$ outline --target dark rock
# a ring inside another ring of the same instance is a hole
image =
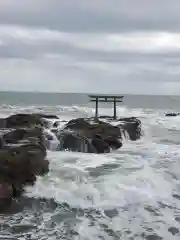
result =
[[[124,118],[119,118],[118,121],[130,122],[134,121],[139,123],[140,125],[141,123],[141,121],[135,117],[128,117]]]
[[[75,131],[79,131],[85,136],[89,138],[92,138],[99,134],[104,137],[108,137],[111,136],[117,138],[121,138],[121,132],[119,128],[108,123],[100,121],[92,123],[90,123],[88,119],[80,118],[76,119],[74,119],[70,121],[66,124],[65,129],[71,129]]]
[[[12,170],[14,175],[22,184],[30,183],[34,183],[34,179],[35,179],[34,175],[44,175],[44,173],[48,172],[48,163],[45,159],[46,155],[46,150],[39,144],[37,143],[24,142],[16,144],[6,145],[3,150],[0,151],[0,163]]]
[[[12,169],[9,169],[8,166],[2,165],[0,165],[0,175],[1,177],[0,178],[3,178],[3,180],[9,182],[11,180],[15,179],[16,176],[15,175]]]
[[[93,137],[91,144],[92,142],[92,144],[96,149],[98,154],[99,153],[108,153],[110,152],[110,148],[108,144],[107,142],[106,144],[105,140],[104,142],[102,138],[99,138],[95,137],[94,139]]]
[[[30,139],[34,138],[39,139],[40,142],[43,142],[44,137],[43,136],[43,132],[42,128],[36,127],[32,127],[34,128],[27,128],[9,129],[4,129],[3,139],[5,143],[16,143],[24,139]]]
[[[129,117],[131,118],[122,118],[117,121],[121,123],[118,124],[118,126],[122,131],[123,132],[125,137],[126,137],[126,132],[128,135],[130,140],[134,141],[140,138],[141,134],[141,121],[138,119],[134,117]]]
[[[141,123],[138,119],[134,118],[129,118],[119,119],[120,123],[121,122],[118,126],[114,126],[109,123],[101,121],[97,120],[99,121],[94,122],[90,119],[78,118],[79,119],[74,119],[70,121],[66,124],[65,129],[70,129],[85,137],[89,139],[92,139],[92,143],[96,148],[98,153],[102,153],[109,152],[109,148],[116,149],[122,147],[122,142],[120,139],[122,138],[121,131],[127,132],[131,140],[135,140],[139,138],[140,137],[141,129]]]
[[[57,116],[53,115],[48,115],[35,113],[31,114],[22,113],[18,114],[12,115],[4,119],[0,119],[0,128],[12,128],[25,127],[29,127],[37,125],[41,125],[45,124],[45,121],[43,121],[43,118],[50,119],[60,119]]]
[[[126,136],[125,131],[128,135],[130,140],[136,140],[140,138],[141,134],[141,121],[138,119],[134,117],[129,117],[131,118],[121,118],[117,120],[119,123],[116,127],[111,124],[106,122],[100,121],[99,120],[95,122],[89,121],[93,119],[86,119],[82,118],[74,119],[70,121],[66,124],[65,129],[72,129],[72,130],[80,132],[80,133],[88,138],[94,138],[97,134],[101,135],[103,139],[108,139],[110,138],[115,140],[116,142],[116,139],[121,139],[122,137],[121,132]],[[120,148],[121,143],[116,145],[118,146],[119,145]]]
[[[43,130],[39,127],[35,127],[37,126],[31,128],[1,129],[0,134],[0,185],[3,189],[7,189],[7,184],[9,189],[11,189],[11,194],[6,194],[7,191],[3,193],[0,188],[0,212],[3,207],[7,206],[8,207],[12,200],[12,198],[16,198],[21,196],[23,192],[25,186],[30,185],[34,185],[37,176],[42,176],[48,173],[49,169],[49,163],[46,159],[46,151],[44,138],[43,134]],[[5,204],[6,200],[8,204]]]
[[[122,147],[122,143],[119,139],[111,138],[113,137],[108,137],[103,140],[113,149],[118,149]]]
[[[171,117],[178,116],[180,115],[180,113],[166,113],[165,116]]]
[[[33,113],[35,114],[31,114],[33,115],[40,118],[53,119],[59,119],[59,117],[55,115],[45,114],[41,114]]]
[[[168,231],[173,235],[177,235],[179,233],[179,229],[175,227],[172,227],[168,228]]]
[[[75,132],[67,131],[60,131],[57,136],[60,142],[60,143],[57,149],[58,150],[60,151],[65,150],[76,152],[92,153],[96,153],[96,150],[89,140],[89,139],[85,138],[87,137],[82,136]]]
[[[13,196],[13,190],[12,185],[11,185],[6,182],[1,182],[0,185],[0,212],[4,212],[4,210],[10,207],[12,202]]]
[[[175,220],[180,223],[180,217],[175,217]]]
[[[113,209],[104,210],[105,215],[110,218],[112,218],[118,216],[118,210],[115,208]]]
[[[41,125],[40,117],[33,114],[18,114],[14,115],[9,116],[11,117],[6,118],[6,128],[10,128],[25,127],[31,127],[33,125]]]
[[[97,118],[101,119],[104,119],[111,120],[111,121],[115,119],[111,116],[106,115],[102,115]]]
[[[162,237],[157,235],[158,234],[150,234],[146,236],[141,236],[144,238],[142,239],[153,240],[162,240],[163,238]],[[144,234],[143,233],[143,235],[144,235]]]
[[[2,136],[0,136],[0,148],[1,150],[4,146],[4,144],[5,144]]]
[[[0,128],[6,128],[6,119],[4,118],[5,119],[1,118],[0,119]]]
[[[77,118],[79,119],[74,119],[70,121],[66,124],[65,129],[70,129],[85,137],[89,139],[92,139],[92,143],[95,148],[96,148],[98,153],[106,153],[110,151],[110,148],[117,149],[121,147],[123,143],[119,140],[121,137],[121,131],[119,127],[111,125],[111,124],[106,122],[100,121],[99,120],[95,122],[89,121],[92,119]]]
[[[76,118],[78,119],[73,119],[68,122],[65,127],[65,129],[70,129],[74,130],[83,129],[87,129],[92,125],[88,122],[89,121],[83,118]]]
[[[57,128],[59,125],[59,121],[58,123],[57,121],[53,123],[53,128]]]
[[[178,200],[180,200],[180,194],[172,194],[172,197]]]
[[[94,134],[99,134],[97,133],[102,134],[100,135],[104,137],[102,138],[110,137],[117,138],[121,138],[121,133],[120,129],[116,126],[114,126],[109,123],[104,122],[100,121],[96,124],[92,125],[91,129],[95,130],[94,131]]]

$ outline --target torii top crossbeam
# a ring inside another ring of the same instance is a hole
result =
[[[97,119],[98,117],[98,103],[101,102],[105,102],[103,103],[109,102],[114,103],[114,113],[113,117],[115,120],[117,116],[116,115],[116,103],[119,102],[123,102],[123,100],[124,96],[114,95],[89,95],[90,101],[92,102],[96,102],[95,118]]]

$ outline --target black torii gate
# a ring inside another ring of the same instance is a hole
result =
[[[113,119],[116,119],[117,118],[116,111],[116,107],[117,103],[122,102],[124,101],[122,100],[124,97],[125,96],[111,95],[89,95],[90,100],[91,102],[95,102],[96,104],[95,114],[95,118],[98,119],[98,103],[100,102],[115,103],[113,104],[114,106],[114,112]]]

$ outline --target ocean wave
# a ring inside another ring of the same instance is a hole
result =
[[[102,155],[64,152],[58,152],[48,151],[47,157],[50,162],[50,171],[48,175],[44,177],[39,177],[35,186],[26,188],[25,198],[32,199],[33,205],[29,208],[26,200],[22,211],[14,215],[4,217],[4,224],[11,220],[12,225],[21,224],[23,230],[23,223],[34,227],[34,220],[36,224],[35,230],[30,229],[23,233],[13,233],[13,237],[25,237],[29,236],[33,239],[56,239],[55,235],[67,239],[131,239],[151,239],[147,236],[154,236],[155,239],[176,239],[170,230],[179,228],[178,217],[180,213],[180,195],[179,188],[180,184],[179,163],[180,149],[176,142],[175,136],[172,132],[179,134],[179,117],[173,118],[166,118],[162,110],[144,109],[132,109],[125,107],[119,107],[117,110],[118,116],[133,116],[141,118],[144,133],[141,139],[133,142],[126,139],[122,148],[117,151]],[[1,117],[14,113],[21,112],[41,112],[57,114],[62,121],[67,121],[78,116],[88,117],[94,115],[94,110],[89,107],[74,106],[70,107],[66,106],[27,106],[23,107],[17,106],[3,105],[0,109],[0,113]],[[110,115],[112,110],[108,108],[100,108],[100,115]],[[172,136],[172,142],[168,143],[169,136]],[[37,219],[33,215],[38,212]],[[10,232],[6,229],[3,234]],[[176,234],[178,237],[178,230]]]

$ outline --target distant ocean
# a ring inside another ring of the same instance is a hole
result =
[[[21,92],[0,92],[0,104],[26,105],[49,105],[53,106],[54,105],[71,106],[73,105],[86,106],[90,104],[89,101],[88,94],[78,93],[55,93]],[[132,108],[142,108],[163,109],[175,109],[180,110],[180,96],[169,96],[147,95],[135,95],[119,94],[115,95],[124,95],[124,101],[123,105]],[[103,107],[111,107],[111,104],[102,104]]]
[[[127,117],[134,116],[139,118],[142,122],[142,129],[143,135],[140,140],[133,142],[123,138],[123,147],[110,153],[101,155],[65,152],[58,152],[48,151],[47,157],[50,162],[50,171],[47,176],[39,178],[35,186],[27,188],[25,195],[22,200],[24,208],[17,213],[1,216],[0,223],[0,239],[54,240],[58,239],[79,240],[145,240],[180,239],[180,137],[180,117],[165,117],[165,113],[169,111],[180,111],[180,96],[158,96],[124,95],[124,102],[117,107],[117,113],[119,117]],[[34,93],[0,92],[0,117],[5,117],[15,113],[24,112],[37,112],[52,113],[58,115],[62,121],[78,117],[88,117],[94,114],[94,104],[88,102],[88,94],[56,93]],[[99,111],[101,115],[112,115],[111,104],[102,104]]]

